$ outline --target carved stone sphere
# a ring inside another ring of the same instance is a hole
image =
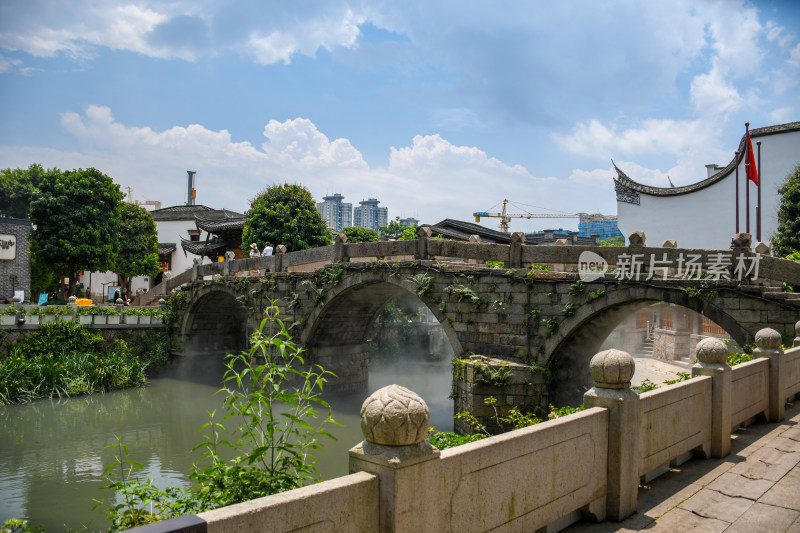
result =
[[[375,392],[364,401],[360,413],[362,433],[367,441],[376,444],[391,446],[404,446],[418,444],[424,440],[428,432],[430,420],[430,411],[424,400],[411,390],[395,384],[381,388]]]
[[[698,361],[709,364],[721,364],[726,362],[728,357],[728,349],[724,342],[716,338],[709,337],[701,340],[696,347],[696,356]]]
[[[769,328],[765,328],[758,331],[755,336],[755,342],[759,349],[776,349],[780,347],[782,342],[782,337],[776,330]]]
[[[590,371],[593,379],[599,388],[624,388],[629,385],[635,370],[635,362],[633,358],[629,353],[615,349],[610,349],[598,353],[590,360]]]

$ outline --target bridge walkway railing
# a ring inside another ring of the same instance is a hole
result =
[[[523,233],[513,233],[510,244],[482,243],[476,235],[471,242],[453,241],[429,237],[430,229],[422,226],[417,240],[359,243],[347,243],[344,235],[338,235],[334,245],[286,253],[283,246],[276,247],[276,254],[271,256],[239,259],[198,265],[163,282],[143,295],[140,305],[148,305],[167,295],[175,288],[191,281],[209,276],[275,272],[300,272],[314,270],[335,262],[430,260],[485,265],[487,261],[502,262],[506,268],[529,268],[533,265],[541,265],[555,272],[576,272],[590,261],[604,270],[644,279],[651,273],[663,278],[687,276],[702,277],[706,276],[729,279],[759,279],[761,285],[780,285],[784,283],[800,287],[800,263],[755,253],[748,246],[722,250],[686,249],[671,247],[651,247],[635,244],[621,247],[556,245],[552,246],[525,245]]]

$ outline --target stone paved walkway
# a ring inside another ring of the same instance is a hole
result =
[[[800,400],[787,408],[783,424],[755,424],[734,433],[731,454],[723,459],[698,460],[694,459],[668,472],[639,489],[638,513],[621,522],[605,522],[597,524],[579,522],[564,530],[571,533],[585,532],[596,533],[645,531],[655,533],[692,532],[761,533],[785,532],[800,533]]]

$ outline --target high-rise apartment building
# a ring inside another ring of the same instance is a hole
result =
[[[353,208],[351,203],[345,203],[342,201],[344,197],[337,192],[336,194],[323,197],[323,202],[317,203],[317,209],[320,213],[328,228],[334,232],[340,232],[343,228],[348,227],[353,225],[352,219],[353,213]]]
[[[379,227],[388,225],[388,208],[384,207],[378,207],[379,202],[376,198],[371,198],[366,200],[361,201],[359,206],[353,209],[353,225],[368,228],[377,231]]]

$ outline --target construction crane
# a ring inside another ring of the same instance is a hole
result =
[[[503,203],[502,212],[498,213],[480,212],[474,212],[473,214],[476,222],[480,222],[481,217],[489,217],[500,218],[500,228],[503,233],[509,233],[509,223],[512,218],[522,218],[526,219],[537,218],[580,218],[585,214],[569,214],[565,213],[537,214],[532,213],[520,214],[511,214],[506,211],[508,200],[504,198]]]

